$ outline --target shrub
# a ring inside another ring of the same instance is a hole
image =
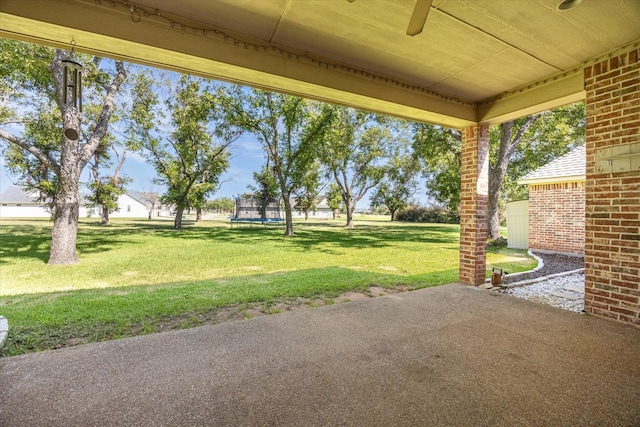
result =
[[[396,220],[400,221],[429,223],[439,223],[458,224],[460,220],[459,212],[448,209],[444,207],[435,206],[431,207],[411,206],[401,210],[396,213]]]

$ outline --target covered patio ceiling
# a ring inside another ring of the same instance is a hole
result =
[[[584,99],[583,66],[631,45],[640,45],[640,0],[574,0],[575,7],[562,11],[558,6],[561,0],[353,0],[4,0],[0,1],[0,36],[20,39],[69,48],[73,38],[77,50],[278,91],[458,128],[477,122],[497,123],[536,111]],[[406,35],[415,5],[430,5],[423,31],[414,36]]]

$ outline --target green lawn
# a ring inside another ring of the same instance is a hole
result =
[[[46,266],[51,226],[49,221],[1,221],[0,233],[0,313],[9,319],[11,333],[2,354],[11,355],[81,343],[117,338],[219,321],[223,310],[250,317],[250,308],[259,305],[267,312],[275,312],[288,303],[304,301],[309,304],[331,303],[333,298],[347,291],[365,292],[372,286],[413,289],[455,282],[458,272],[459,226],[453,225],[391,223],[370,218],[356,222],[356,229],[344,230],[342,221],[297,223],[295,238],[282,237],[283,228],[258,226],[231,228],[227,222],[208,221],[189,225],[184,231],[173,231],[169,221],[115,221],[110,227],[101,227],[92,220],[81,221],[77,247],[81,264],[73,266]],[[536,264],[522,251],[492,249],[488,256],[488,270],[495,265],[512,272],[530,269]]]

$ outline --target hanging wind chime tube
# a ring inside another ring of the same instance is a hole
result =
[[[69,59],[62,59],[63,71],[63,102],[67,108],[72,106],[78,110],[78,112],[82,112],[82,65],[79,63]],[[79,134],[77,130],[72,128],[66,128],[64,131],[65,136],[71,140],[76,140],[79,138]],[[72,47],[71,54],[74,54],[75,41],[72,41]]]

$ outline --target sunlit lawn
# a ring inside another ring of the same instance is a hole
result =
[[[458,273],[459,226],[449,225],[393,223],[379,220],[357,221],[355,229],[346,230],[343,222],[296,222],[294,239],[282,237],[283,228],[245,225],[232,229],[226,221],[208,221],[189,225],[182,231],[171,230],[171,221],[116,221],[109,227],[98,226],[94,220],[81,221],[77,248],[81,264],[73,266],[46,266],[51,226],[49,221],[1,221],[0,228],[0,313],[9,319],[10,333],[3,355],[17,354],[78,343],[110,339],[163,330],[163,324],[171,323],[176,327],[187,327],[199,324],[212,317],[218,309],[256,303],[264,305],[304,298],[328,300],[346,291],[364,291],[373,285],[390,288],[400,285],[412,289],[456,282]],[[503,249],[488,255],[488,271],[494,264],[511,272],[532,268],[536,264],[522,252]]]

